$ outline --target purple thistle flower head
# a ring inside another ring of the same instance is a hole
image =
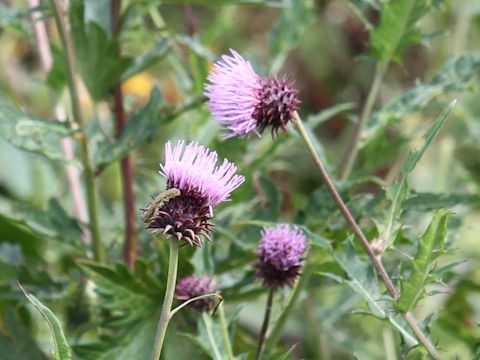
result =
[[[167,188],[177,188],[183,192],[194,192],[199,196],[203,198],[208,206],[215,206],[228,199],[231,192],[243,183],[244,177],[237,174],[237,167],[226,159],[223,162],[219,167],[217,164],[218,154],[194,142],[190,142],[186,147],[184,141],[178,141],[173,149],[170,141],[165,144],[165,165],[161,165],[161,169],[160,173],[167,178]]]
[[[272,288],[281,287],[287,285],[292,286],[300,272],[302,257],[306,249],[306,238],[302,231],[296,226],[292,227],[286,224],[281,224],[274,227],[264,228],[262,232],[262,237],[257,254],[259,260],[256,264],[256,276],[262,280],[265,286]]]
[[[199,276],[191,275],[180,279],[177,284],[176,287],[175,297],[180,300],[186,300],[203,295],[214,293],[218,291],[216,280],[206,275]],[[212,309],[215,304],[215,300],[212,298],[207,298],[194,301],[188,305],[195,310],[200,312],[204,312]]]
[[[205,94],[208,98],[208,106],[213,115],[214,120],[225,126],[229,130],[225,137],[244,136],[257,129],[261,133],[266,127],[271,127],[272,135],[280,129],[286,130],[286,126],[299,106],[298,93],[286,77],[282,79],[276,78],[263,78],[257,75],[249,62],[235,51],[230,49],[231,55],[223,55],[221,59],[213,65],[213,69],[208,78],[210,83],[205,85]]]
[[[219,167],[217,163],[218,154],[194,142],[185,145],[184,141],[178,141],[174,148],[170,142],[165,144],[166,161],[161,167],[160,173],[167,178],[167,191],[158,195],[144,212],[143,219],[154,232],[165,234],[169,237],[175,237],[179,240],[186,240],[190,245],[202,246],[201,234],[208,238],[214,226],[209,222],[213,207],[228,199],[231,192],[243,183],[244,177],[237,174],[237,167],[226,159]]]

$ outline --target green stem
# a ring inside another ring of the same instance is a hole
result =
[[[234,356],[231,343],[225,316],[223,304],[220,304],[218,310],[222,332],[225,344],[225,346],[227,350],[227,357],[229,360],[233,360]]]
[[[258,338],[258,341],[256,351],[254,358],[256,360],[261,360],[263,354],[266,336],[272,308],[274,294],[275,290],[270,288],[268,295],[263,322]]]
[[[211,294],[206,294],[195,297],[188,300],[184,302],[175,308],[171,310],[170,315],[170,319],[178,312],[182,309],[187,306],[191,303],[196,301],[213,297],[215,297],[221,301],[221,297],[220,297],[219,293],[209,293]]]
[[[158,360],[160,356],[166,332],[171,316],[171,309],[174,297],[177,273],[178,263],[179,244],[177,240],[174,239],[169,241],[170,245],[170,251],[168,268],[167,281],[164,300],[158,324],[156,333],[154,346],[152,352],[151,360]]]
[[[383,265],[381,257],[375,253],[369,241],[356,221],[345,203],[336,189],[336,188],[321,160],[317,154],[300,118],[297,112],[293,116],[293,121],[298,131],[317,167],[324,183],[337,205],[359,239],[372,264],[382,280],[385,284],[390,295],[396,302],[400,297],[400,295]],[[408,312],[403,315],[418,340],[428,352],[432,359],[437,360],[441,358],[435,347],[418,325],[412,314]]]
[[[380,86],[387,68],[387,66],[383,63],[377,63],[373,82],[359,121],[356,125],[352,138],[343,157],[339,174],[339,179],[343,180],[349,177],[351,171],[359,152],[362,133],[365,125],[372,113],[373,107],[378,96]]]
[[[212,324],[211,319],[208,314],[205,311],[202,315],[202,316],[210,343],[212,347],[215,359],[218,360],[223,360],[222,356],[220,354],[218,347],[216,343],[215,338],[212,332]]]
[[[74,49],[63,18],[63,8],[59,0],[49,0],[52,6],[56,24],[63,48],[65,52],[65,65],[72,109],[73,121],[80,130],[79,142],[80,156],[83,167],[87,201],[87,207],[89,218],[89,225],[92,241],[92,249],[95,260],[103,262],[105,259],[101,241],[96,200],[95,180],[92,166],[90,160],[87,136],[81,110],[76,81],[75,80],[75,66]]]
[[[303,271],[301,276],[296,283],[293,289],[287,304],[281,313],[277,318],[267,338],[266,343],[266,347],[271,349],[275,346],[280,336],[286,321],[295,305],[300,294],[305,287],[309,280],[312,271],[312,267],[308,261],[308,257]]]

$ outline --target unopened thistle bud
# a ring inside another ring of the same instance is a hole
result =
[[[256,276],[261,279],[266,287],[275,289],[276,288],[286,286],[292,286],[300,273],[301,268],[302,256],[306,249],[306,238],[302,231],[296,226],[292,227],[286,224],[281,224],[274,227],[264,228],[262,232],[262,238],[256,254],[259,260],[255,265],[256,271]]]
[[[213,69],[208,78],[210,83],[205,85],[205,94],[208,98],[208,106],[213,115],[213,119],[226,127],[228,132],[225,137],[244,136],[256,130],[261,133],[269,126],[273,135],[277,133],[279,129],[285,130],[288,123],[292,118],[299,105],[298,92],[287,78],[263,78],[257,75],[249,62],[235,51],[231,49],[231,56],[223,55],[221,59],[213,65]]]
[[[211,278],[206,275],[198,276],[192,275],[180,279],[177,284],[176,289],[175,297],[180,300],[188,300],[203,295],[212,294],[218,291],[217,284],[214,278]],[[201,312],[212,310],[216,303],[214,297],[197,300],[192,302],[188,305],[195,310]]]
[[[185,145],[184,141],[178,141],[174,148],[169,141],[165,146],[165,164],[161,166],[161,174],[167,178],[167,191],[156,197],[148,207],[144,210],[143,219],[154,232],[165,234],[167,237],[185,241],[191,245],[202,246],[201,234],[208,239],[213,227],[210,222],[213,207],[228,199],[231,192],[243,183],[244,177],[237,174],[237,167],[226,159],[219,167],[217,164],[218,154],[194,142]]]

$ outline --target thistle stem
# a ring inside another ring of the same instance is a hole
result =
[[[364,249],[381,278],[386,286],[388,291],[394,300],[398,300],[400,296],[390,277],[386,271],[381,260],[381,257],[376,255],[369,242],[363,232],[339,194],[320,158],[318,156],[299,116],[296,111],[293,116],[293,121],[299,133],[315,163],[319,171],[325,185],[344,216],[352,228],[354,232],[359,238]],[[436,360],[441,358],[434,346],[421,330],[410,312],[404,314],[407,322],[416,336],[418,340],[428,352],[432,358]]]
[[[398,292],[386,271],[379,257],[375,253],[371,247],[369,242],[341,197],[322,162],[318,156],[299,116],[297,112],[295,112],[293,118],[294,123],[302,139],[305,143],[309,152],[317,166],[325,186],[339,207],[342,213],[352,228],[354,232],[359,238],[363,247],[380,276],[386,285],[389,292],[395,300],[399,298]]]
[[[135,263],[137,251],[136,226],[135,205],[135,197],[133,189],[133,174],[131,160],[131,156],[127,155],[121,161],[121,170],[123,191],[125,220],[125,233],[124,260],[129,267],[133,268]],[[127,123],[127,118],[123,103],[123,94],[120,82],[113,87],[113,113],[115,118],[116,136],[120,138]],[[117,35],[121,4],[121,0],[111,0],[112,33]],[[120,47],[118,51],[120,52]]]
[[[258,341],[255,355],[253,360],[260,360],[263,354],[266,336],[272,308],[274,294],[275,290],[271,288],[268,293],[267,302],[266,304],[264,317],[261,329],[258,337]]]
[[[227,349],[227,359],[229,360],[233,360],[234,356],[229,334],[224,309],[223,304],[220,304],[218,310],[220,321],[223,336],[226,349]]]
[[[343,157],[342,163],[339,173],[339,179],[344,179],[348,178],[359,152],[359,148],[363,130],[372,113],[373,107],[378,96],[380,88],[387,66],[383,63],[378,63],[375,70],[374,79],[365,103],[360,119],[356,125],[352,138]]]
[[[167,281],[164,300],[159,320],[157,327],[154,346],[152,352],[151,360],[158,360],[160,356],[169,321],[171,317],[170,315],[175,291],[178,263],[179,243],[174,239],[169,241],[170,245],[170,251],[168,268]]]
[[[75,79],[75,64],[74,51],[72,43],[64,21],[64,10],[59,0],[50,0],[53,11],[56,24],[63,48],[65,52],[65,65],[72,109],[73,120],[80,130],[79,140],[80,156],[84,172],[84,177],[87,199],[87,207],[89,220],[89,224],[92,240],[92,250],[96,261],[104,262],[105,258],[100,235],[96,199],[95,180],[90,158],[88,147],[88,141],[86,133],[85,126],[82,116],[76,80]]]
[[[271,330],[268,335],[266,342],[266,348],[273,348],[277,342],[280,336],[285,323],[289,316],[300,294],[305,287],[308,282],[310,278],[312,267],[308,261],[308,257],[302,274],[296,283],[288,300],[287,304],[281,313],[276,320]]]

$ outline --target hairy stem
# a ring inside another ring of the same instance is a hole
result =
[[[267,333],[272,307],[275,290],[270,288],[268,295],[266,304],[264,317],[261,329],[258,337],[258,341],[256,351],[254,358],[256,360],[261,360],[265,346],[266,335]]]
[[[321,160],[318,156],[298,114],[296,111],[293,117],[293,121],[298,131],[317,167],[324,183],[331,195],[354,232],[359,238],[364,249],[382,280],[385,284],[388,291],[394,300],[399,300],[399,294],[390,277],[383,266],[380,256],[376,255],[369,242],[335,187]],[[412,314],[408,312],[404,315],[407,322],[416,336],[418,340],[435,360],[440,359],[440,356],[434,346],[418,326]]]
[[[414,333],[417,338],[427,351],[433,360],[441,360],[441,356],[438,353],[435,347],[427,337],[421,329],[412,313],[408,310],[404,315],[406,321]]]
[[[233,360],[234,358],[233,350],[229,335],[228,328],[226,320],[225,315],[223,304],[220,304],[218,310],[222,332],[226,349],[227,349],[227,359],[229,360]]]
[[[175,291],[178,263],[179,243],[174,239],[169,241],[170,247],[170,251],[168,268],[167,281],[164,300],[159,320],[157,327],[154,346],[152,352],[151,360],[158,360],[160,356],[169,321],[171,317],[170,315]]]
[[[290,296],[287,304],[281,313],[277,318],[271,330],[268,335],[266,342],[266,348],[273,348],[276,344],[280,336],[286,321],[295,305],[300,294],[305,287],[308,282],[310,278],[312,267],[308,261],[308,257],[302,274],[296,283],[294,287]]]
[[[133,189],[133,174],[131,162],[131,157],[128,155],[121,160],[121,169],[123,192],[125,224],[125,233],[124,260],[129,267],[133,268],[135,263],[137,251],[135,204],[135,197]],[[116,136],[119,137],[121,136],[125,127],[127,120],[123,103],[123,94],[120,82],[113,87],[113,112],[115,120]],[[111,0],[111,7],[112,31],[115,35],[118,31],[118,25],[121,7],[121,0]]]
[[[92,250],[96,261],[104,262],[105,258],[100,235],[96,199],[95,180],[88,149],[88,141],[82,116],[76,80],[75,79],[75,61],[73,45],[64,20],[64,10],[60,0],[50,0],[52,7],[56,24],[63,48],[65,52],[65,66],[72,109],[73,120],[80,130],[79,140],[80,156],[84,172],[84,177],[87,199],[87,207],[89,219],[89,224],[92,240]]]
[[[380,86],[386,70],[386,65],[382,63],[378,63],[376,67],[374,79],[359,121],[356,125],[354,132],[344,155],[339,173],[339,179],[344,179],[348,178],[358,154],[363,130],[365,125],[372,113],[373,107],[378,96],[380,88]]]
[[[338,192],[326,169],[317,154],[312,144],[300,118],[296,112],[294,115],[294,122],[298,131],[306,145],[309,152],[317,166],[325,186],[339,207],[342,213],[352,228],[354,232],[359,238],[363,247],[380,276],[386,285],[389,292],[395,300],[399,297],[398,292],[386,271],[379,257],[375,253],[366,237]]]

